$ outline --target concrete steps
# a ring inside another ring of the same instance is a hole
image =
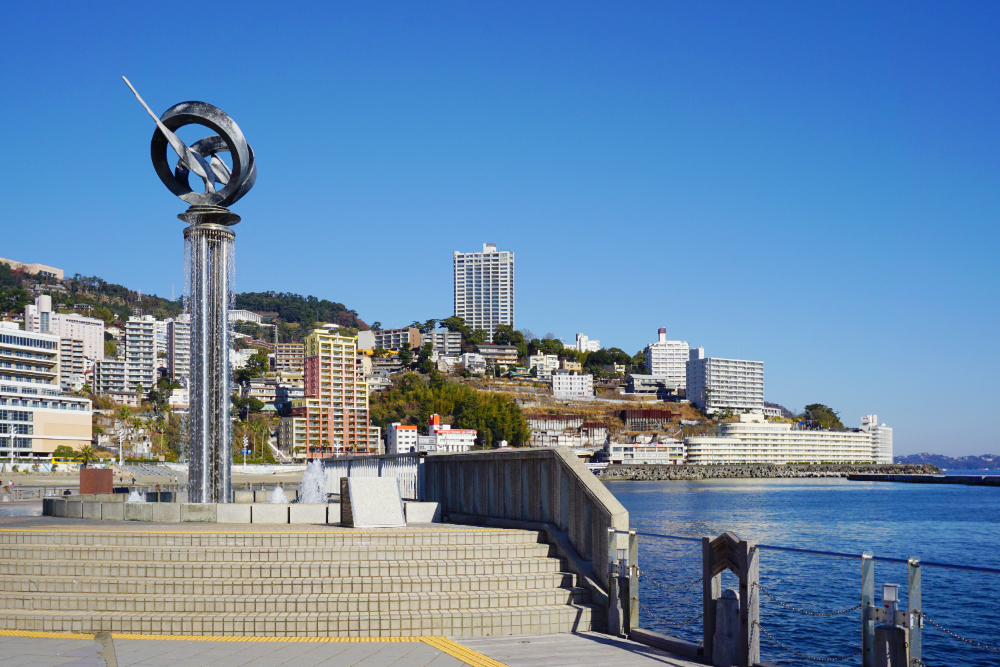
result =
[[[0,530],[0,630],[295,637],[302,636],[381,637],[385,636],[537,634],[595,629],[601,625],[602,613],[590,604],[590,597],[535,531],[443,528],[439,529],[371,532],[342,530],[229,533],[220,530],[156,531],[144,527],[133,531],[33,530]]]

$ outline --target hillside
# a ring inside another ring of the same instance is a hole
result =
[[[979,456],[952,457],[929,453],[921,453],[912,455],[894,457],[894,463],[930,464],[942,469],[995,470],[1000,469],[1000,455],[986,454]]]

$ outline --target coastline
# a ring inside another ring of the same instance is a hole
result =
[[[942,474],[941,470],[931,464],[890,464],[868,465],[824,464],[764,464],[742,465],[676,465],[630,464],[609,466],[597,476],[601,481],[646,481],[748,478],[798,478],[843,477],[855,474],[892,474],[915,475]]]

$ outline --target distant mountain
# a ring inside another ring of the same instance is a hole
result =
[[[921,453],[912,455],[894,457],[894,463],[930,464],[942,469],[966,469],[970,470],[981,469],[1000,469],[1000,455],[987,454],[980,456],[968,456],[955,458],[947,456],[929,453]]]

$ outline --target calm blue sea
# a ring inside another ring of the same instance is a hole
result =
[[[862,482],[832,479],[750,479],[605,483],[630,512],[631,527],[636,530],[693,537],[714,536],[730,529],[743,538],[765,544],[859,554],[857,559],[841,559],[761,551],[760,556],[760,584],[781,601],[807,611],[826,612],[852,607],[860,602],[861,551],[868,550],[882,556],[1000,568],[1000,487]],[[1000,575],[975,574],[923,567],[923,610],[931,619],[964,636],[1000,648]],[[784,645],[806,655],[826,658],[851,653],[860,647],[860,615],[857,611],[828,619],[793,613],[762,596],[761,624]],[[677,586],[700,578],[700,544],[679,541],[640,538],[640,567],[661,583]],[[966,646],[929,626],[924,629],[924,662],[932,667],[1000,666],[1000,655]],[[660,589],[641,578],[640,597],[653,613],[665,621],[685,621],[701,613],[701,584],[678,591]],[[898,583],[905,608],[907,574],[905,565],[876,563],[876,604],[880,604],[881,583]],[[787,665],[813,664],[778,647],[766,635],[761,638],[762,660]],[[689,639],[700,640],[701,622],[675,628],[663,626],[642,612],[641,626]],[[737,588],[735,576],[724,574],[723,588]],[[860,665],[860,656],[833,664]],[[954,474],[990,474],[985,471],[948,471]]]

